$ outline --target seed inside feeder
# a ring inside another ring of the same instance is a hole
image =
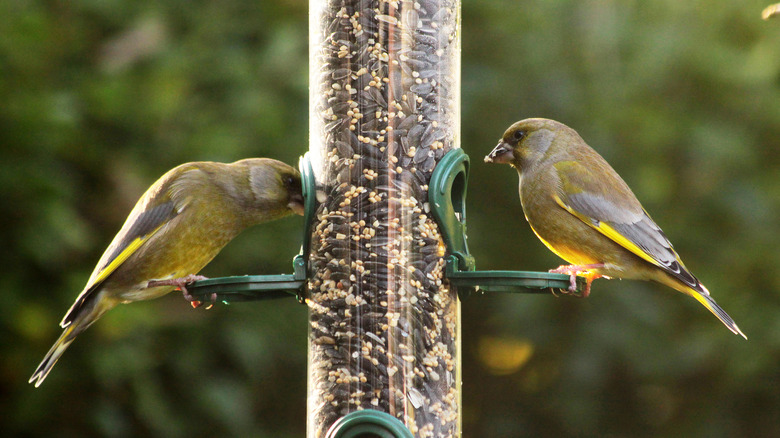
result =
[[[445,437],[459,434],[459,307],[456,294],[444,280],[444,246],[436,223],[426,214],[428,182],[439,159],[457,144],[459,133],[459,2],[452,0],[320,0],[311,2],[313,26],[311,151],[316,157],[320,203],[313,229],[310,256],[310,324],[309,437],[321,437],[340,416],[366,407],[387,412],[402,421],[416,436]]]

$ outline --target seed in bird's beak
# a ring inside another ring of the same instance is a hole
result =
[[[500,142],[483,160],[487,163],[499,163],[497,164],[510,163],[514,159],[513,148],[508,144],[504,142]]]
[[[304,215],[304,205],[302,201],[302,199],[293,199],[288,203],[288,207],[295,213],[302,216]]]

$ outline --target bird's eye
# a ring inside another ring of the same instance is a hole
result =
[[[517,130],[519,131],[515,131],[513,135],[514,139],[519,142],[519,141],[523,139],[526,134],[526,132],[522,130]]]

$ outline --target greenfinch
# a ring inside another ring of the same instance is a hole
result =
[[[225,245],[247,227],[280,218],[293,213],[304,214],[300,175],[294,168],[279,161],[265,158],[250,158],[227,164],[214,162],[192,162],[183,164],[169,171],[153,184],[139,200],[122,227],[98,262],[84,289],[59,324],[65,329],[28,381],[38,388],[73,340],[106,312],[118,304],[160,297],[178,287],[189,300],[194,301],[186,290],[185,283],[204,278],[195,274],[211,261]]]
[[[526,218],[537,237],[553,252],[571,264],[550,271],[570,275],[571,281],[570,292],[576,291],[576,275],[583,275],[587,279],[583,297],[588,295],[592,281],[598,277],[648,280],[655,281],[691,296],[701,303],[734,333],[746,337],[733,320],[711,297],[709,291],[686,267],[661,229],[649,216],[628,186],[606,161],[582,139],[576,131],[557,121],[539,118],[533,118],[516,122],[507,129],[499,143],[485,158],[485,162],[511,164],[520,175],[519,192],[522,207]]]

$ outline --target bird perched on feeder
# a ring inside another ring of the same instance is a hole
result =
[[[195,275],[216,256],[223,247],[247,227],[283,217],[292,213],[303,214],[303,201],[300,176],[297,170],[279,161],[265,158],[249,158],[232,163],[192,162],[183,164],[169,171],[153,184],[140,199],[96,266],[85,287],[59,325],[65,329],[28,381],[38,387],[73,340],[106,312],[118,304],[160,297],[178,287],[189,301],[193,301],[184,284],[206,278]]]
[[[653,280],[691,296],[703,305],[734,333],[746,337],[731,318],[711,297],[709,292],[685,266],[667,238],[643,208],[628,186],[609,164],[580,137],[576,131],[561,123],[549,119],[533,118],[517,122],[508,128],[497,146],[485,158],[485,162],[511,164],[520,176],[519,192],[521,203],[527,220],[537,236],[551,251],[571,264],[549,271],[570,275],[570,292],[576,291],[576,275],[580,274],[587,280],[583,296],[589,295],[591,282],[599,277],[647,280]]]

